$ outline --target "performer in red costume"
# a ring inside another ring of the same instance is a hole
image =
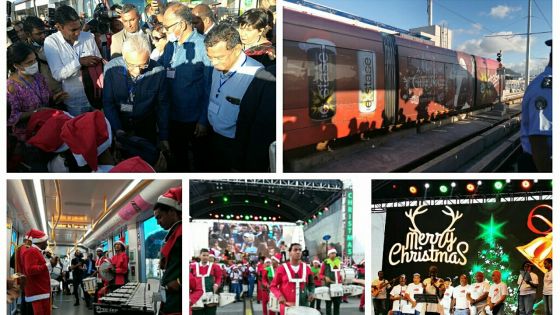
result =
[[[199,259],[200,257],[200,264],[198,262],[191,264],[190,271],[198,280],[204,293],[209,292],[216,294],[217,293],[222,281],[222,271],[218,264],[209,263],[209,249],[201,249]],[[203,309],[193,310],[193,315],[216,315],[216,306],[209,307],[205,305]]]
[[[96,252],[97,258],[95,262],[96,271],[95,272],[92,276],[97,276],[97,288],[95,296],[96,301],[101,297],[104,295],[105,290],[101,289],[109,285],[109,281],[105,280],[101,277],[101,273],[99,271],[102,264],[109,261],[107,257],[104,255],[104,251],[101,247],[97,247]]]
[[[115,251],[115,255],[109,260],[113,266],[115,274],[114,283],[117,287],[120,287],[126,283],[126,276],[128,272],[128,267],[129,259],[125,251],[125,247],[124,240],[123,236],[117,241],[115,242],[114,247]]]
[[[25,236],[32,241],[32,246],[24,251],[21,258],[23,263],[23,271],[27,278],[27,282],[25,288],[25,300],[32,305],[34,314],[51,315],[51,305],[50,300],[51,294],[50,277],[46,261],[42,253],[47,247],[48,236],[43,232],[38,230],[33,229]]]
[[[268,311],[268,306],[267,304],[269,300],[270,296],[270,286],[276,274],[276,271],[280,263],[281,259],[281,255],[282,254],[278,253],[272,257],[272,260],[267,258],[265,262],[266,267],[264,269],[262,274],[263,294],[263,315],[274,315],[276,312]]]
[[[279,266],[270,287],[270,292],[278,298],[280,305],[280,315],[284,315],[285,307],[294,306],[308,306],[308,302],[314,299],[313,293],[315,288],[313,274],[309,266],[301,261],[302,251],[302,246],[297,243],[292,243],[289,248],[289,253],[290,261]]]
[[[192,314],[192,307],[202,296],[204,292],[202,289],[200,281],[191,273],[189,273],[189,303],[190,301],[189,310],[189,314]]]

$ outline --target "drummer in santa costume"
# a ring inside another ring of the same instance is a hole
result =
[[[209,292],[216,294],[217,293],[222,281],[222,270],[218,264],[209,263],[209,249],[201,249],[199,259],[200,257],[200,262],[193,263],[190,267],[190,273],[194,275],[201,284],[204,293]],[[215,315],[216,313],[217,306],[210,306],[205,305],[203,309],[193,310],[193,315]],[[196,303],[198,301],[192,301]]]
[[[95,295],[93,300],[97,301],[100,297],[98,292],[104,287],[108,286],[109,282],[101,277],[100,268],[103,263],[108,262],[110,263],[107,257],[105,257],[103,249],[99,246],[96,250],[96,253],[97,257],[95,263],[96,270],[92,276],[96,276],[97,278],[97,286]]]
[[[318,287],[322,286],[322,280],[320,276],[321,267],[321,263],[317,258],[313,260],[313,263],[311,267],[311,271],[313,272],[315,286]],[[319,312],[321,308],[321,301],[320,299],[316,299],[311,303],[311,307],[315,307]]]
[[[280,315],[285,315],[285,307],[294,306],[307,306],[309,301],[314,299],[314,291],[315,287],[313,278],[313,274],[309,266],[301,261],[302,251],[302,246],[297,243],[292,243],[289,248],[289,253],[290,261],[279,266],[270,287],[270,291],[278,300],[280,304]]]
[[[25,300],[32,304],[33,314],[51,315],[51,305],[50,301],[51,293],[51,286],[50,277],[46,261],[41,251],[46,250],[48,237],[44,232],[33,229],[25,236],[32,241],[32,246],[25,250],[21,258],[23,262],[23,271],[27,278],[27,282],[25,288]]]
[[[325,283],[328,287],[332,284],[342,284],[342,277],[340,272],[342,264],[339,257],[337,257],[337,253],[336,249],[332,248],[328,250],[328,258],[324,260],[320,273],[320,277]],[[330,315],[334,313],[334,315],[339,315],[340,311],[341,297],[331,297],[331,301],[326,301],[326,314]]]
[[[276,274],[276,271],[281,261],[281,255],[282,254],[278,253],[271,258],[273,259],[265,259],[265,266],[263,270],[261,281],[263,286],[262,299],[263,297],[263,315],[272,315],[276,312],[268,311],[267,308],[267,303],[269,299],[270,286]]]
[[[127,281],[128,267],[129,259],[125,251],[125,239],[122,237],[114,243],[114,248],[115,252],[114,256],[109,260],[113,266],[113,271],[115,274],[115,278],[113,279],[114,285],[118,288],[124,285]]]
[[[168,230],[161,252],[160,259],[160,269],[165,271],[161,279],[161,285],[165,290],[165,299],[161,305],[160,310],[160,314],[167,315],[174,315],[181,314],[182,306],[182,291],[181,287],[182,269],[182,186],[172,188],[159,197],[154,208],[154,216],[158,223],[164,230]]]
[[[189,299],[190,303],[189,308],[189,314],[192,314],[192,308],[193,304],[197,302],[202,296],[205,293],[202,289],[200,281],[191,273],[189,273]]]
[[[19,281],[19,284],[22,290],[25,288],[26,281],[27,279],[23,276],[24,274],[23,262],[22,258],[25,251],[29,249],[32,245],[31,239],[26,235],[23,240],[23,244],[16,248],[15,252],[10,259],[10,267],[14,268],[16,273],[18,273],[22,276]],[[31,303],[27,303],[24,298],[22,300],[20,310],[20,314],[23,315],[33,314],[32,309]]]

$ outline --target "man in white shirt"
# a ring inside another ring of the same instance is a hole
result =
[[[486,301],[488,296],[489,288],[489,283],[484,280],[484,276],[482,272],[477,272],[475,276],[476,282],[477,283],[471,284],[470,289],[467,295],[467,299],[469,300],[471,307],[471,314],[477,314],[484,313],[484,308],[486,305]]]
[[[409,305],[409,301],[405,300],[405,295],[407,288],[406,281],[406,277],[404,274],[399,277],[399,284],[393,287],[390,293],[390,300],[393,301],[392,308],[393,315],[399,315],[406,314],[405,311],[410,310],[407,314],[413,314],[414,312]]]
[[[544,266],[547,270],[544,276],[543,284],[543,291],[544,309],[545,315],[552,315],[552,262],[552,258],[546,258],[544,261]]]
[[[532,272],[532,265],[529,261],[524,264],[524,269],[519,276],[517,284],[519,285],[519,315],[533,315],[533,306],[536,296],[536,291],[538,284],[538,278],[536,274]]]
[[[406,291],[405,298],[411,305],[411,309],[403,313],[406,314],[415,314],[417,315],[423,312],[424,307],[424,303],[417,303],[414,296],[418,294],[423,294],[424,290],[422,283],[420,281],[420,274],[416,272],[413,276],[413,283],[409,284]],[[411,313],[408,312],[412,311]]]
[[[487,307],[484,309],[490,312],[494,315],[505,315],[504,302],[508,294],[508,289],[506,284],[501,281],[501,273],[496,269],[492,274],[492,279],[494,283],[490,286],[489,293],[487,300]]]
[[[47,61],[54,79],[62,83],[63,91],[69,95],[65,102],[67,111],[73,116],[92,110],[84,89],[81,67],[89,67],[97,65],[103,61],[95,41],[94,35],[88,32],[81,32],[81,25],[80,18],[74,9],[69,6],[63,5],[56,9],[54,18],[56,22],[57,32],[47,37],[44,43],[44,50]]]
[[[460,285],[453,289],[453,296],[450,308],[454,315],[469,315],[469,304],[467,298],[467,294],[469,290],[469,286],[467,282],[467,277],[464,273],[460,277]]]
[[[453,295],[453,291],[454,287],[452,285],[452,279],[450,278],[446,278],[444,282],[444,286],[445,290],[443,294],[443,296],[440,302],[440,303],[443,307],[444,311],[444,315],[450,315],[451,313],[451,303]]]

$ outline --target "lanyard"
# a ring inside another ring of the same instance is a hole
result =
[[[30,89],[37,97],[40,103],[43,103],[43,97],[41,96],[39,83],[37,79],[33,76],[34,84],[34,86],[31,84],[20,75],[19,77],[26,88]],[[39,106],[44,105],[46,104],[39,104]]]
[[[135,85],[135,81],[130,78],[133,82],[132,86],[129,85],[129,77],[127,73],[126,67],[124,67],[123,70],[123,75],[125,76],[125,80],[127,88],[128,94],[128,99],[127,101],[132,104],[134,104]]]
[[[237,70],[234,71],[234,72],[229,75],[220,75],[220,83],[215,96],[217,99],[221,92],[221,88],[233,77],[234,77],[237,72]],[[245,64],[247,60],[247,56],[245,56],[245,59],[239,68],[243,67]],[[221,78],[225,76],[227,78],[223,79]]]

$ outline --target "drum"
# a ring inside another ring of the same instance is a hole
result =
[[[317,310],[313,308],[309,307],[297,306],[293,306],[291,307],[287,307],[286,306],[284,315],[321,315],[321,313]]]
[[[99,268],[99,273],[102,279],[106,281],[110,281],[113,280],[114,276],[114,275],[111,271],[113,268],[112,264],[108,261],[106,261],[101,264]]]
[[[203,305],[202,297],[198,299],[197,302],[192,305],[192,309],[195,310],[199,310],[204,308],[204,303]]]
[[[315,299],[328,301],[332,300],[330,298],[329,288],[327,287],[316,287],[314,292],[315,298]]]
[[[220,298],[219,295],[215,294],[211,292],[205,292],[201,299],[204,305],[208,307],[215,307],[219,305]]]
[[[341,271],[341,275],[343,280],[343,284],[352,284],[355,277],[356,276],[355,271],[353,268],[343,268]]]
[[[331,284],[330,287],[330,294],[331,298],[334,297],[342,297],[344,294],[344,292],[342,284]]]
[[[84,290],[88,292],[90,294],[94,294],[96,290],[97,284],[96,278],[94,277],[89,277],[84,279],[83,280],[83,286]]]
[[[50,279],[51,286],[51,290],[52,288],[53,290],[58,287],[59,287],[60,283],[60,282],[54,279]]]
[[[280,312],[280,305],[278,300],[274,294],[270,294],[269,299],[267,306],[268,310],[272,312]]]
[[[220,307],[233,303],[235,300],[236,294],[234,293],[220,293],[219,296],[219,305]]]
[[[59,278],[62,272],[62,268],[61,268],[57,266],[52,268],[52,271],[50,275],[51,279],[55,279],[55,280]]]

